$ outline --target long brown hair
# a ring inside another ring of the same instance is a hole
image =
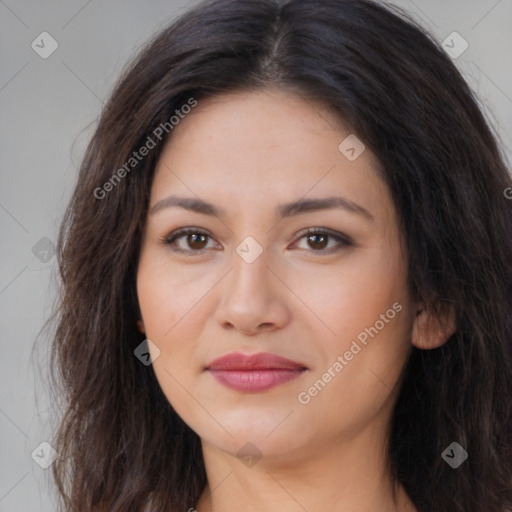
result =
[[[393,415],[389,449],[390,470],[421,512],[502,512],[512,505],[512,201],[505,196],[512,183],[494,135],[468,86],[440,45],[402,12],[367,0],[215,0],[194,7],[153,38],[125,70],[104,109],[82,163],[74,192],[65,214],[58,241],[58,260],[62,284],[52,348],[52,383],[64,407],[53,444],[59,455],[52,468],[63,511],[132,511],[184,511],[194,506],[207,481],[199,437],[178,417],[160,389],[152,367],[140,363],[133,351],[144,339],[135,326],[139,313],[135,288],[136,269],[155,165],[166,140],[172,136],[170,117],[188,103],[227,92],[278,86],[324,102],[345,121],[380,161],[400,218],[400,226],[408,247],[411,291],[435,312],[450,303],[456,309],[457,331],[441,348],[423,351],[413,348],[403,374],[403,382]],[[441,459],[441,452],[455,440],[470,454],[468,460],[455,471]],[[144,158],[131,160],[150,137],[155,144]]]

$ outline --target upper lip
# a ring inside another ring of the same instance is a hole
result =
[[[305,365],[271,353],[261,353],[248,355],[246,354],[234,352],[215,359],[207,365],[206,369],[215,371],[224,370],[261,370],[276,369],[291,370],[308,369]]]

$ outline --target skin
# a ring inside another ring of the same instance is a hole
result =
[[[442,344],[451,333],[443,333],[421,303],[414,302],[407,287],[408,266],[394,206],[388,190],[377,172],[379,163],[368,149],[351,162],[337,148],[351,132],[324,106],[285,90],[270,89],[256,92],[237,92],[202,101],[176,126],[158,162],[151,191],[150,208],[170,194],[198,198],[226,211],[215,217],[172,206],[148,215],[136,281],[144,331],[161,353],[152,348],[153,367],[162,390],[179,415],[201,438],[208,483],[198,503],[189,504],[199,512],[237,510],[278,512],[334,510],[356,512],[416,511],[402,488],[397,486],[397,504],[392,499],[392,482],[385,470],[388,429],[401,373],[413,344],[426,350]],[[248,353],[271,352],[306,365],[309,369],[295,380],[258,394],[227,389],[203,368],[214,359],[234,351]],[[330,381],[305,405],[297,398],[327,372],[363,330],[373,325],[397,302],[403,307]],[[276,206],[303,198],[321,198],[340,196],[366,209],[373,218],[345,209],[326,209],[279,219]],[[301,232],[312,227],[326,228],[350,236],[354,245],[344,245],[333,238],[310,239]],[[163,241],[175,230],[190,226],[209,233],[206,239],[183,236],[173,246],[189,253],[179,253]],[[262,247],[262,254],[249,264],[235,250],[250,235]],[[250,468],[236,454],[248,442],[262,457]]]

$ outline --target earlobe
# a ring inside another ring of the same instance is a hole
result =
[[[137,322],[137,328],[140,333],[143,334],[145,333],[145,328],[143,323],[141,319],[138,319]]]
[[[427,310],[424,304],[421,304],[417,312],[412,331],[412,344],[418,348],[424,350],[428,350],[440,347],[456,332],[456,321],[455,308],[452,306],[446,306],[438,316],[432,311]]]

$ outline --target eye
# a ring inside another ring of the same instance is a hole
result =
[[[164,244],[172,246],[172,251],[183,253],[201,253],[208,248],[207,245],[208,238],[210,238],[209,234],[197,228],[184,228],[174,232],[163,240]],[[182,241],[181,245],[176,242]]]
[[[305,239],[309,248],[313,248],[314,252],[327,253],[331,253],[339,251],[346,247],[352,246],[353,242],[350,238],[342,233],[329,230],[325,228],[311,228],[300,235],[300,240]],[[329,240],[337,242],[327,250],[326,249],[329,245]]]
[[[202,253],[206,250],[213,247],[208,247],[208,240],[212,237],[206,232],[197,228],[183,228],[172,233],[162,241],[166,245],[171,246],[173,252],[193,254],[197,255]],[[309,248],[313,248],[313,252],[328,254],[342,250],[342,249],[353,245],[353,241],[347,236],[342,233],[329,230],[325,228],[311,228],[300,235],[299,240],[306,239]],[[335,241],[334,246],[329,247],[329,241]]]

